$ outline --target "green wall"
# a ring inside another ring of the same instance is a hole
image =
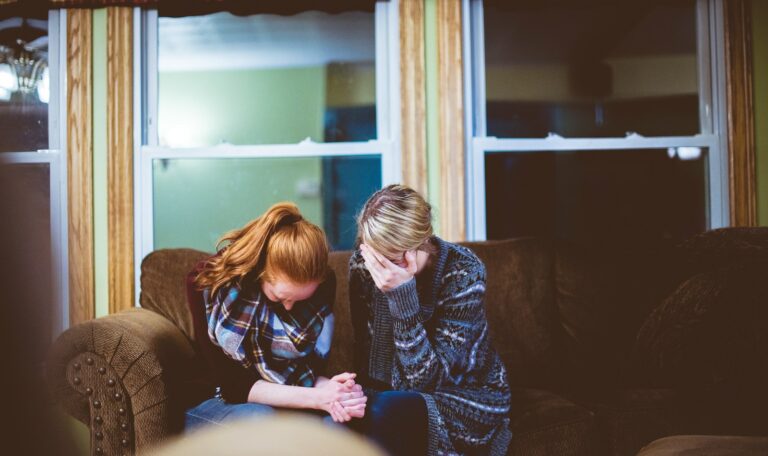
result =
[[[319,185],[321,180],[321,158],[264,158],[260,159],[208,159],[156,160],[153,165],[154,195],[154,248],[189,247],[212,252],[217,241],[225,232],[243,225],[250,220],[257,217],[271,205],[277,202],[287,200],[295,202],[307,219],[323,227],[321,197],[303,197],[297,193],[297,188],[302,182]]]
[[[159,113],[158,126],[161,145],[176,147],[212,146],[224,141],[233,144],[265,144],[296,143],[308,137],[318,142],[322,141],[326,93],[325,67],[306,68],[180,72],[161,72],[159,79]],[[322,177],[321,158],[284,158],[280,159],[210,159],[158,160],[153,163],[154,205],[154,248],[190,247],[212,252],[220,236],[258,216],[273,203],[286,200],[295,201],[309,220],[322,226],[322,200],[319,193]]]
[[[756,145],[758,224],[762,226],[768,226],[768,3],[764,0],[752,0],[753,51],[754,93]]]
[[[304,67],[285,69],[230,70],[161,72],[159,76],[158,121],[160,144],[175,147],[210,146],[225,141],[232,144],[262,144],[295,143],[309,137],[320,143],[323,137],[323,119],[325,104],[325,67]]]
[[[108,188],[107,180],[108,170],[107,152],[108,148],[107,133],[107,101],[108,96],[107,85],[107,12],[104,8],[93,10],[92,21],[93,44],[92,55],[93,83],[92,107],[93,111],[93,177],[94,257],[95,313],[96,317],[108,315],[109,311],[108,299],[108,204],[107,200]]]

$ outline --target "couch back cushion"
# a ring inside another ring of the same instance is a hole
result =
[[[556,246],[555,273],[556,300],[561,323],[568,376],[568,381],[572,386],[579,382],[591,386],[632,382],[636,375],[630,356],[637,331],[648,314],[680,280],[676,259],[661,245],[642,251],[630,247],[614,250],[579,247],[562,242]]]
[[[768,382],[768,268],[768,227],[739,227],[713,230],[692,237],[679,247],[680,254],[685,263],[684,268],[690,275],[649,315],[638,335],[635,355],[652,382],[664,385],[710,388],[734,387],[733,393],[750,394],[758,390],[764,404],[768,402],[765,386]],[[753,403],[757,396],[749,398]]]
[[[561,376],[562,348],[558,313],[554,292],[554,257],[551,245],[545,241],[531,238],[522,238],[501,241],[467,242],[461,244],[473,250],[486,266],[487,284],[485,306],[493,344],[507,366],[510,385],[515,386],[535,386],[539,387],[555,385]]]
[[[176,324],[183,333],[191,340],[193,339],[193,324],[186,297],[186,276],[194,268],[197,263],[212,254],[191,249],[179,248],[177,249],[161,249],[152,252],[143,259],[141,267],[141,286],[140,303],[141,307],[155,312],[165,317]]]
[[[552,384],[560,375],[559,367],[562,363],[561,339],[553,286],[554,258],[551,246],[544,241],[533,239],[462,243],[474,251],[487,267],[486,309],[493,343],[508,367],[510,384],[517,386],[543,385]],[[201,260],[211,254],[191,249],[164,249],[150,253],[142,263],[142,289],[140,300],[142,307],[157,312],[175,323],[188,338],[193,338],[192,320],[186,301],[186,274]],[[353,334],[348,293],[348,262],[352,251],[338,251],[330,253],[329,264],[336,276],[335,328],[328,368],[329,374],[353,370]]]
[[[354,337],[351,319],[348,289],[348,264],[352,251],[334,251],[329,256],[329,265],[335,274],[337,286],[336,291],[336,298],[334,305],[335,326],[328,366],[328,374],[333,375],[343,372],[354,372],[353,344]]]

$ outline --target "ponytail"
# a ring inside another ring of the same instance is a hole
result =
[[[247,275],[256,280],[264,279],[271,280],[278,278],[287,279],[299,284],[323,280],[327,271],[328,244],[324,234],[320,228],[304,219],[295,204],[285,202],[273,205],[261,216],[247,224],[242,228],[230,231],[223,236],[216,247],[223,247],[219,254],[209,260],[197,276],[195,282],[200,289],[210,287],[213,295],[222,286],[230,284],[240,284]]]

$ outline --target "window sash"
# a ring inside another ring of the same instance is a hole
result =
[[[368,141],[321,143],[306,140],[295,144],[237,145],[226,144],[196,148],[171,148],[158,146],[157,114],[158,110],[158,15],[157,10],[134,9],[134,23],[136,28],[134,35],[134,80],[136,84],[134,90],[134,125],[140,127],[134,129],[134,183],[134,200],[139,203],[134,206],[135,264],[140,265],[143,258],[154,249],[154,212],[152,163],[155,159],[170,158],[281,158],[376,155],[381,157],[382,184],[387,185],[401,181],[401,162],[399,142],[400,133],[398,1],[376,1],[375,12],[375,58],[377,139]],[[140,267],[135,267],[135,289],[140,290]],[[140,293],[136,292],[137,306]]]
[[[0,156],[0,165],[29,164],[47,164],[49,168],[49,197],[51,256],[50,260],[52,287],[50,308],[52,312],[51,341],[69,327],[68,219],[68,205],[66,151],[67,137],[66,128],[62,128],[62,122],[66,120],[66,76],[67,22],[65,10],[50,10],[48,14],[49,57],[48,62],[50,81],[50,94],[48,106],[48,149],[33,151],[3,152]]]
[[[708,217],[709,229],[727,226],[729,222],[727,147],[725,116],[724,48],[722,16],[715,13],[722,10],[722,0],[697,0],[697,54],[699,84],[700,134],[691,136],[653,137],[629,134],[625,137],[587,138],[570,138],[552,134],[545,138],[499,138],[487,136],[485,77],[485,59],[483,5],[482,0],[463,0],[464,18],[463,30],[464,38],[465,83],[467,140],[468,214],[468,239],[483,240],[487,239],[485,184],[485,154],[496,152],[515,152],[644,149],[691,146],[708,148],[708,177],[709,186]]]

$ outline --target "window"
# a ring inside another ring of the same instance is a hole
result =
[[[334,249],[351,249],[355,235],[354,216],[369,195],[384,184],[399,180],[395,109],[390,105],[397,96],[397,59],[395,26],[398,12],[387,2],[377,2],[368,9],[337,12],[307,11],[292,15],[260,14],[240,17],[226,12],[190,17],[158,17],[156,10],[141,13],[143,48],[141,59],[141,111],[136,121],[143,126],[137,154],[137,261],[156,248],[189,247],[212,252],[218,239],[225,233],[256,217],[277,201],[294,201],[309,220],[323,227]]]
[[[636,3],[585,1],[494,2],[486,4],[473,0],[466,2],[467,71],[469,151],[470,233],[474,239],[495,239],[529,235],[563,239],[590,245],[631,240],[637,244],[680,240],[704,229],[726,225],[728,219],[722,117],[722,47],[717,44],[722,27],[708,0],[655,1]]]
[[[68,326],[67,269],[66,177],[65,168],[65,135],[58,123],[64,116],[63,78],[65,30],[64,14],[54,11],[43,17],[16,17],[0,20],[0,181],[9,193],[2,196],[11,202],[11,213],[3,214],[14,222],[10,233],[16,233],[11,250],[5,253],[4,262],[14,265],[14,271],[20,275],[15,278],[27,288],[17,293],[15,305],[33,337],[30,352],[35,360],[42,361],[53,338]]]

